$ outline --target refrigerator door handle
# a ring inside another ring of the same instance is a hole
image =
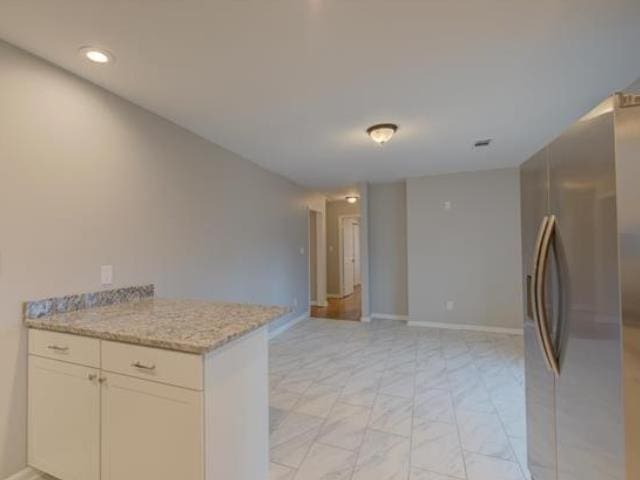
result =
[[[540,248],[537,255],[537,264],[535,268],[534,281],[533,281],[535,293],[534,300],[535,303],[536,321],[538,329],[538,335],[548,368],[557,376],[559,375],[559,367],[558,356],[555,354],[553,342],[549,331],[546,304],[546,297],[547,293],[546,284],[547,263],[556,225],[556,216],[550,215],[546,220],[544,229],[540,243]]]
[[[532,280],[529,284],[529,295],[532,305],[532,317],[534,322],[537,339],[548,369],[551,371],[552,367],[549,362],[547,353],[540,326],[539,302],[537,296],[538,291],[537,287],[539,275],[540,258],[544,237],[547,230],[549,217],[545,215],[542,219],[539,227],[532,262]]]

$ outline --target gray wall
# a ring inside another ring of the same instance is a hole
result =
[[[114,264],[115,287],[155,282],[159,296],[219,299],[290,305],[297,297],[300,315],[308,304],[308,259],[298,251],[307,245],[306,192],[296,185],[64,71],[0,42],[0,478],[5,478],[25,466],[26,426],[26,332],[22,326],[21,305],[24,300],[99,289],[99,265]]]
[[[349,204],[346,200],[328,201],[326,205],[327,257],[327,293],[330,295],[340,295],[340,270],[339,227],[339,217],[345,215],[360,215],[360,208],[358,204]]]
[[[408,314],[407,261],[407,227],[406,182],[401,182],[385,184],[375,184],[369,185],[369,223],[370,275],[371,305],[372,315],[379,314],[396,315],[403,316]]]
[[[495,327],[522,328],[522,313],[519,173],[517,168],[414,178],[407,181],[409,310],[410,320],[454,323]],[[446,311],[445,305],[448,300],[455,301],[454,310]],[[451,202],[451,210],[445,210],[444,202]]]
[[[370,271],[369,264],[370,260],[369,243],[369,218],[368,183],[361,183],[357,185],[360,198],[358,202],[358,207],[360,215],[359,222],[360,259],[361,281],[361,321],[371,321],[371,315],[370,280]]]

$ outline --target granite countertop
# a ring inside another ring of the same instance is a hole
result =
[[[198,354],[203,354],[216,349],[288,313],[288,309],[284,307],[251,305],[198,300],[164,299],[151,297],[117,304],[84,309],[65,313],[59,313],[39,318],[25,318],[25,323],[27,327],[93,337],[103,339]]]

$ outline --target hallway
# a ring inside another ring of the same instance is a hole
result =
[[[311,306],[311,317],[316,318],[320,318],[359,321],[361,316],[361,288],[359,285],[354,288],[354,293],[342,298],[332,298],[328,299],[328,307],[321,307]]]

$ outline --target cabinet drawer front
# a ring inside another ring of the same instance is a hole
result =
[[[100,341],[93,338],[35,329],[29,329],[29,352],[30,354],[87,366],[99,368],[100,364]]]
[[[197,390],[202,390],[203,380],[203,372],[202,357],[198,355],[114,342],[102,341],[102,369],[104,370],[144,379]]]

